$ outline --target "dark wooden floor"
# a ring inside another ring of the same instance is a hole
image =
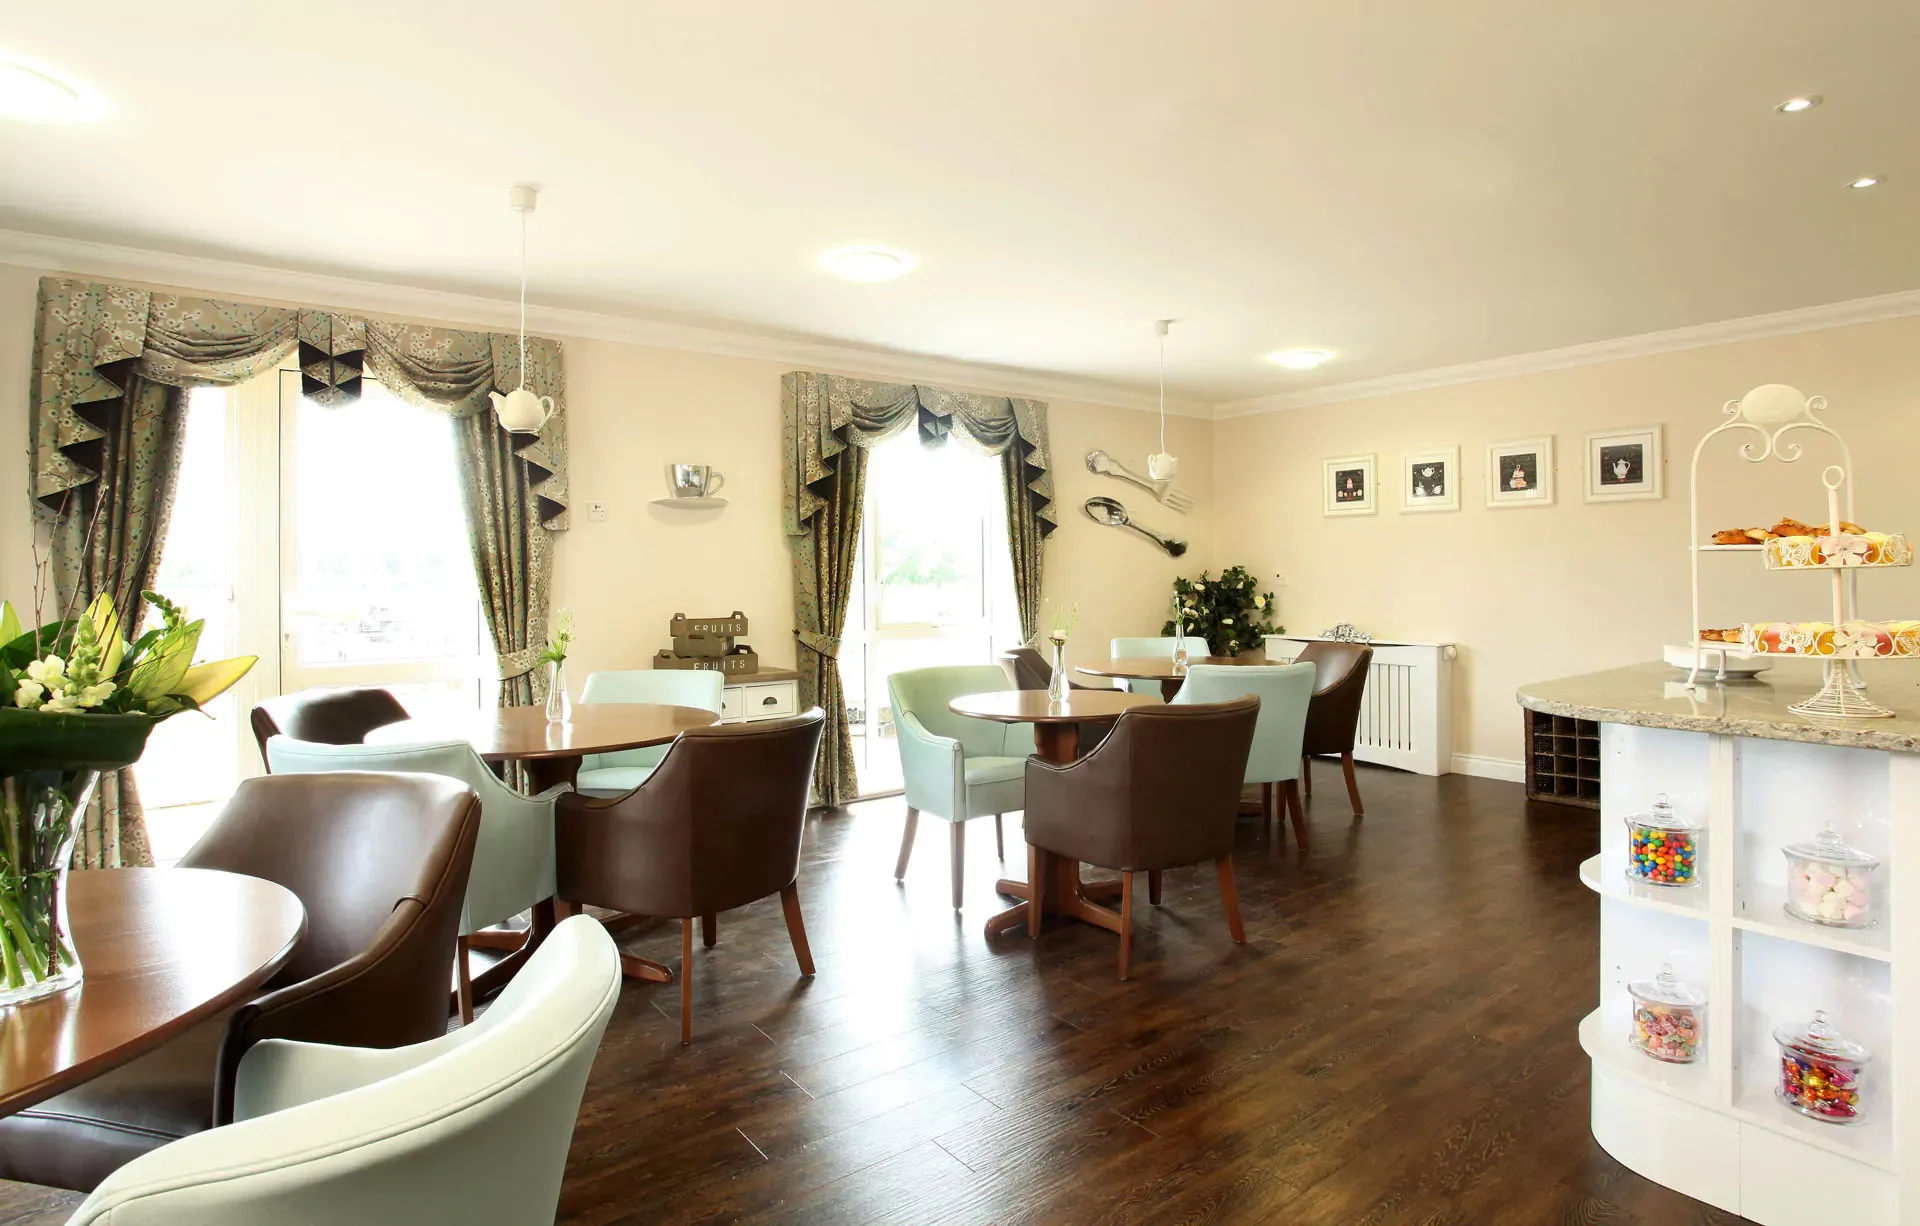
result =
[[[819,975],[799,980],[775,899],[721,917],[719,947],[695,950],[695,1044],[678,1045],[678,987],[628,984],[599,1054],[573,1143],[560,1217],[564,1223],[774,1222],[897,1223],[1735,1223],[1724,1215],[1626,1172],[1595,1146],[1587,1129],[1588,1067],[1574,1032],[1595,1001],[1597,904],[1575,870],[1598,846],[1593,813],[1524,803],[1518,786],[1456,776],[1437,780],[1362,768],[1368,817],[1351,822],[1336,769],[1321,765],[1309,813],[1315,849],[1305,858],[1244,819],[1236,859],[1249,945],[1228,943],[1212,867],[1167,874],[1163,907],[1140,905],[1133,980],[1115,980],[1115,937],[1080,924],[986,940],[981,923],[999,907],[991,823],[971,823],[965,912],[950,911],[945,823],[926,823],[904,888],[891,880],[903,804],[883,799],[811,820],[800,882]],[[0,1223],[56,1223],[79,1198],[0,1183]],[[628,949],[677,964],[678,931],[660,925],[627,941]],[[1010,865],[1025,851],[1009,818]]]

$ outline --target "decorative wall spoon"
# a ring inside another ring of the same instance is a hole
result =
[[[1147,537],[1166,550],[1170,556],[1180,557],[1188,550],[1188,544],[1184,540],[1160,536],[1132,521],[1123,505],[1116,500],[1104,496],[1087,499],[1083,508],[1088,515],[1097,522],[1108,526],[1127,527]]]

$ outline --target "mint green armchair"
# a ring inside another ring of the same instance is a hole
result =
[[[719,672],[684,670],[622,670],[594,672],[588,676],[581,697],[582,703],[647,703],[692,707],[721,713],[725,678]],[[584,795],[603,797],[625,795],[645,781],[664,758],[670,744],[608,753],[583,755],[575,787]]]
[[[465,741],[398,744],[320,744],[276,734],[266,742],[265,755],[270,772],[277,775],[344,771],[424,773],[454,778],[478,793],[481,803],[481,823],[461,915],[455,962],[458,1001],[463,1022],[472,1020],[472,996],[467,954],[472,934],[512,918],[555,894],[554,803],[567,786],[559,785],[531,798],[502,783]]]
[[[963,895],[964,823],[976,817],[994,816],[998,852],[1004,860],[1004,840],[1000,817],[1005,812],[1024,809],[1025,762],[1035,751],[1032,725],[993,722],[954,714],[947,705],[956,697],[1015,689],[1002,667],[989,664],[908,670],[891,674],[889,687],[908,810],[895,878],[903,881],[921,812],[950,822],[952,903],[958,911]]]
[[[1276,788],[1289,813],[1299,847],[1307,847],[1307,836],[1299,791],[1299,780],[1307,714],[1315,686],[1315,665],[1307,664],[1248,666],[1192,665],[1172,705],[1221,703],[1251,694],[1261,700],[1243,782],[1262,785],[1263,820],[1280,816],[1275,808]]]
[[[1175,638],[1168,637],[1123,637],[1110,639],[1110,659],[1133,658],[1173,658]],[[1122,685],[1131,692],[1158,697],[1162,694],[1161,682],[1149,679],[1124,679]],[[1195,658],[1210,655],[1210,647],[1196,635],[1188,635],[1186,640],[1189,656]]]

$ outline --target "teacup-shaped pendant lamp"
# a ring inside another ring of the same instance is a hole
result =
[[[527,368],[526,351],[527,217],[537,206],[537,188],[516,184],[509,192],[509,205],[519,214],[521,224],[519,362],[520,385],[506,396],[494,390],[489,395],[501,426],[512,433],[537,434],[554,412],[553,398],[538,396],[526,386]]]
[[[1160,450],[1148,457],[1147,464],[1150,478],[1156,481],[1171,480],[1178,472],[1179,462],[1177,457],[1167,452],[1165,436],[1164,347],[1164,343],[1173,319],[1156,320],[1154,325],[1158,340],[1158,367],[1160,434]]]

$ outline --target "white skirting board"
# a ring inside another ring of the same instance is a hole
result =
[[[1525,778],[1525,764],[1520,761],[1473,755],[1453,754],[1451,758],[1451,769],[1454,773],[1518,783],[1523,783]]]

